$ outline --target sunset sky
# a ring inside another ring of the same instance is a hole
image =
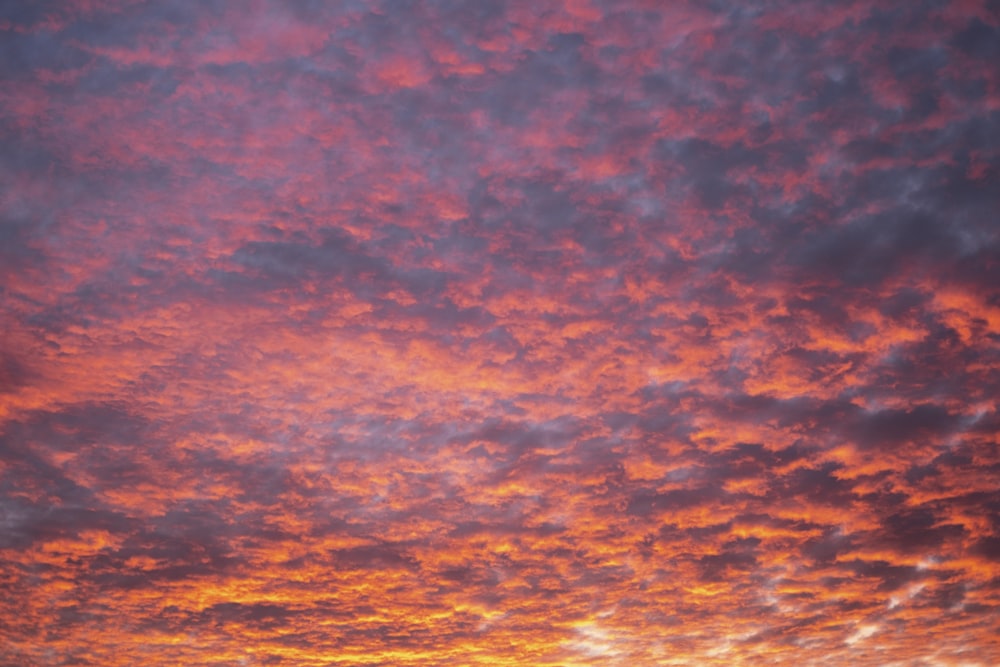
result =
[[[1000,8],[998,0],[372,0],[23,0],[0,3],[0,666],[232,665],[331,666],[994,666],[1000,664]]]

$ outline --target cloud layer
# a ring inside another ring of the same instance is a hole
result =
[[[95,1],[14,3],[0,11],[0,664],[23,665],[988,665],[1000,663],[1000,187],[1000,5],[992,0],[791,3],[594,1],[172,2]]]

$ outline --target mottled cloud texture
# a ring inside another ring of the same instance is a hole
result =
[[[199,1],[59,0],[3,3],[0,27],[0,665],[430,665],[978,665],[1000,665],[1000,4],[994,0],[802,1]]]

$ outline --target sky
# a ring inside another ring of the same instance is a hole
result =
[[[809,665],[989,667],[1000,662],[1000,3],[995,0],[543,0],[341,0],[64,0],[0,3],[0,665],[497,666]]]

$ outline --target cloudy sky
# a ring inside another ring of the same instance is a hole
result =
[[[996,0],[602,0],[249,1],[21,0],[0,6],[0,665],[572,666],[735,665],[1000,665],[1000,6]]]

